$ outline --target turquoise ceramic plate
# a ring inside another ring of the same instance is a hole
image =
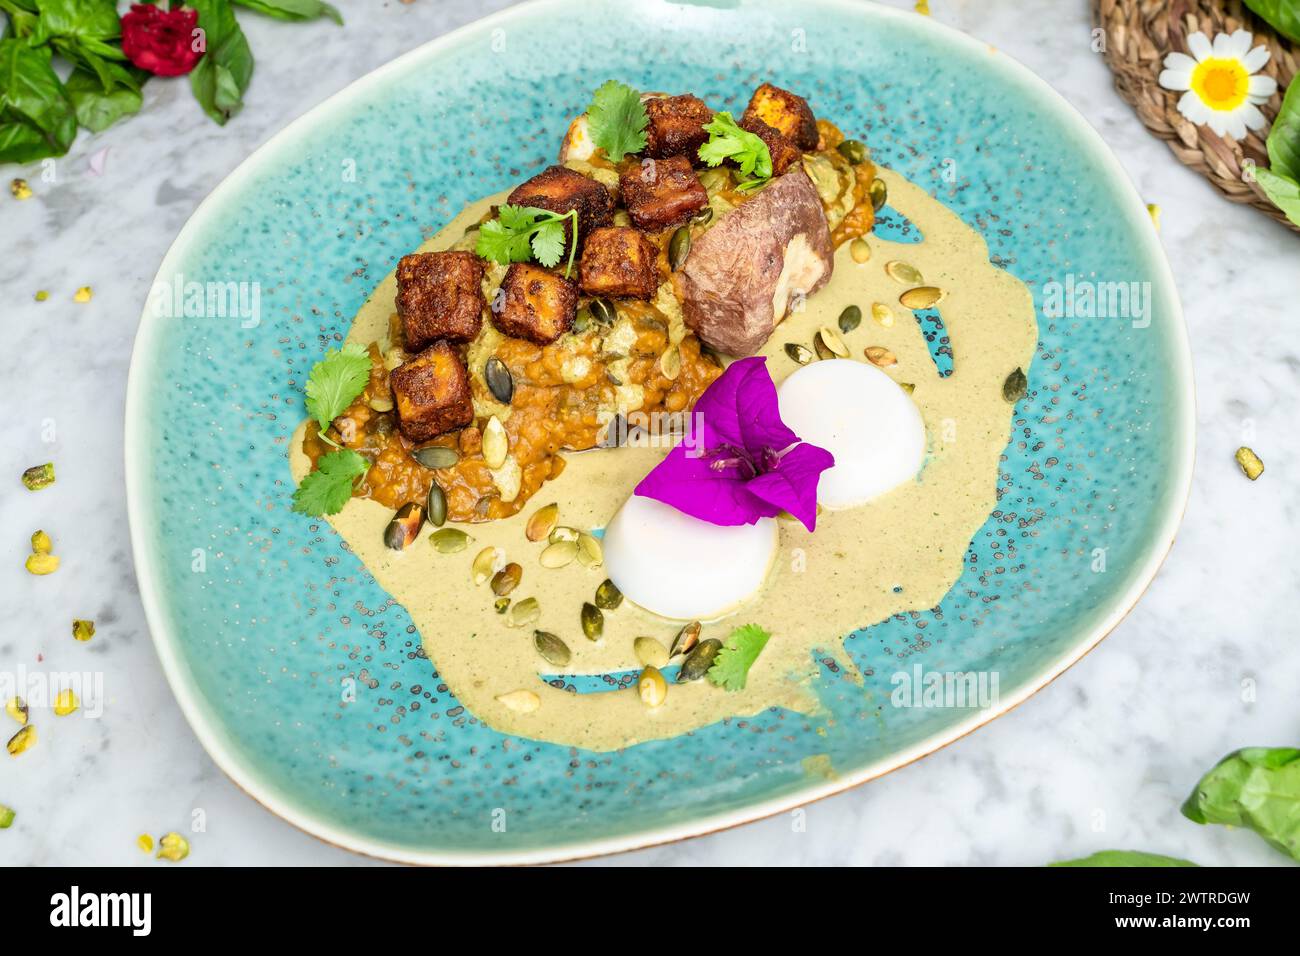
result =
[[[184,308],[145,308],[128,393],[126,459],[134,551],[146,610],[165,671],[193,728],[221,768],[271,811],[326,840],[364,853],[411,862],[520,862],[579,857],[672,840],[758,818],[868,780],[936,749],[1019,703],[1093,648],[1137,600],[1169,547],[1188,491],[1194,417],[1188,351],[1175,289],[1145,209],[1101,139],[1046,85],[997,51],[921,17],[850,2],[685,4],[636,0],[546,0],[515,8],[429,43],[363,79],[297,121],[253,155],[201,205],[160,266],[160,283],[258,283],[259,308],[187,317]],[[689,90],[738,113],[755,84],[768,79],[806,95],[816,111],[865,136],[877,160],[925,186],[986,236],[993,260],[1027,282],[1038,303],[1041,341],[1000,476],[1000,506],[970,544],[966,573],[934,612],[902,616],[856,633],[847,646],[868,677],[865,689],[828,676],[823,701],[836,719],[828,737],[799,715],[775,711],[615,753],[595,754],[499,735],[463,709],[424,655],[409,619],[324,524],[291,513],[285,446],[301,417],[304,374],[339,337],[374,284],[466,201],[511,185],[553,159],[568,120],[608,76],[648,89]],[[997,671],[1000,699],[988,709],[891,708],[891,675],[919,664],[936,671]],[[1137,283],[1149,307],[1116,318],[1051,317],[1053,284]],[[809,774],[805,758],[827,754],[839,776]]]

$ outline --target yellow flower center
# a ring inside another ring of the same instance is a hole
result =
[[[1249,83],[1249,74],[1238,59],[1209,58],[1197,64],[1192,74],[1190,86],[1206,106],[1218,111],[1231,111],[1241,105],[1247,98]]]

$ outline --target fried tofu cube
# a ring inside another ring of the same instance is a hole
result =
[[[614,203],[608,189],[601,183],[564,166],[554,165],[516,187],[510,194],[506,202],[513,205],[534,207],[562,214],[578,210],[578,249],[594,229],[608,225],[612,220]],[[572,239],[572,224],[565,222],[565,253],[567,257]]]
[[[713,111],[699,98],[689,94],[651,98],[644,103],[648,116],[646,155],[657,160],[679,155],[686,155],[693,164],[699,163],[698,148],[710,138],[704,127],[713,120]]]
[[[401,433],[410,441],[421,442],[470,424],[474,417],[471,386],[465,362],[457,349],[445,341],[440,340],[392,371],[389,380],[395,403]]]
[[[766,82],[756,89],[741,119],[757,119],[775,128],[801,150],[812,150],[817,147],[819,136],[815,115],[804,98]]]
[[[401,258],[396,271],[397,291],[396,306],[407,351],[416,352],[437,339],[459,342],[471,341],[480,331],[485,302],[481,286],[484,270],[483,262],[473,253],[465,250],[410,254]]]
[[[638,228],[648,231],[657,231],[679,224],[709,203],[707,193],[700,182],[687,157],[681,155],[659,160],[647,159],[641,163],[626,166],[620,174],[620,190],[623,202],[632,220]]]
[[[575,318],[579,290],[574,282],[540,267],[526,263],[515,263],[510,266],[500,287],[500,293],[493,305],[493,320],[498,329],[505,335],[530,341],[539,345],[548,345],[569,330]]]
[[[607,227],[596,230],[588,236],[582,255],[579,272],[581,290],[588,295],[649,300],[654,297],[659,283],[656,247],[638,230],[628,227]]]
[[[768,148],[772,160],[773,176],[782,175],[792,165],[801,159],[802,153],[790,140],[775,128],[760,120],[752,117],[745,117],[739,124],[741,128],[758,136]]]

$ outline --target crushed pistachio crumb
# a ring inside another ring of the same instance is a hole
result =
[[[170,832],[159,839],[159,845],[158,858],[168,860],[172,862],[178,862],[189,856],[190,848],[188,841],[177,832]]]
[[[30,467],[25,470],[22,475],[22,482],[27,489],[33,491],[43,489],[55,483],[55,470],[52,461],[43,464]]]
[[[1147,204],[1147,210],[1157,232],[1160,232],[1161,220],[1161,207],[1157,204]]]
[[[90,286],[84,286],[77,289],[74,295],[74,301],[78,303],[85,303],[90,301],[93,296],[93,292]]]
[[[1240,468],[1247,478],[1254,481],[1264,472],[1264,463],[1250,447],[1242,446],[1235,452],[1235,458]]]
[[[144,853],[152,853],[154,842],[151,835],[145,833],[138,836],[136,840],[136,844]]]
[[[27,724],[14,734],[7,743],[6,747],[11,756],[18,756],[35,744],[37,740],[35,725]]]
[[[59,692],[54,701],[53,709],[56,716],[66,716],[75,712],[79,707],[79,700],[75,692],[70,689],[64,689]]]
[[[4,805],[0,805],[0,829],[7,829],[11,827],[16,815],[13,809]]]
[[[77,641],[84,642],[91,640],[95,633],[95,626],[93,621],[80,619],[74,619],[72,626],[72,635]]]
[[[29,709],[24,699],[19,696],[14,696],[7,701],[5,707],[6,713],[20,725],[26,725],[29,717]]]
[[[47,553],[45,554],[33,554],[27,557],[24,565],[30,574],[41,576],[53,573],[59,568],[60,558],[56,555]]]
[[[52,553],[52,541],[49,535],[44,531],[39,529],[32,534],[30,539],[32,553],[38,555]]]
[[[31,198],[33,193],[27,181],[21,178],[14,178],[10,184],[10,191],[14,198],[20,200],[25,200]]]
[[[35,301],[40,302],[48,301],[50,295],[49,291],[43,289],[37,291],[34,296]]]

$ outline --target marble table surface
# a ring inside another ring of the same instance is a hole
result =
[[[1162,235],[1182,296],[1193,349],[1198,400],[1197,469],[1184,525],[1164,568],[1141,602],[1101,647],[1027,703],[982,730],[901,771],[808,808],[801,828],[782,816],[696,840],[596,861],[596,865],[817,864],[1031,865],[1111,847],[1143,849],[1220,865],[1286,863],[1251,832],[1195,826],[1177,808],[1202,771],[1241,745],[1300,745],[1300,569],[1291,544],[1300,536],[1300,443],[1294,436],[1300,401],[1300,350],[1274,327],[1294,320],[1300,296],[1300,238],[1247,208],[1230,205],[1151,137],[1116,93],[1092,41],[1086,0],[930,0],[933,15],[1017,57],[1056,88],[1102,133],[1146,200],[1163,207]],[[0,192],[0,309],[9,346],[0,356],[0,375],[11,396],[0,457],[0,473],[14,476],[34,461],[59,462],[60,550],[73,557],[53,578],[34,579],[21,567],[44,503],[12,482],[0,500],[0,669],[92,667],[103,673],[108,702],[103,715],[49,735],[20,760],[0,759],[0,801],[19,811],[14,827],[0,834],[0,860],[7,864],[150,864],[133,844],[138,833],[187,829],[196,809],[206,819],[188,864],[358,864],[370,862],[312,839],[273,816],[235,788],[208,758],[182,717],[156,661],[138,596],[128,538],[121,449],[125,381],[138,317],[159,261],[192,210],[250,151],[308,108],[404,51],[501,6],[502,2],[336,0],[348,23],[288,26],[247,14],[240,17],[260,60],[242,115],[222,129],[199,113],[184,82],[149,84],[142,114],[94,137],[83,133],[48,183],[37,166],[0,171],[29,178],[37,195],[21,203]],[[1257,483],[1244,480],[1231,456],[1243,442],[1253,445],[1269,469]],[[71,615],[95,618],[99,633],[89,645],[70,641]],[[74,306],[70,295],[82,284],[94,287],[93,302]],[[50,289],[51,302],[33,303],[36,289]],[[309,69],[293,50],[311,49]]]

